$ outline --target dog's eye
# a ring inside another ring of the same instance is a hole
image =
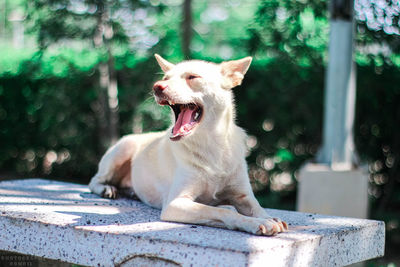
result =
[[[192,75],[188,75],[187,78],[188,80],[192,80],[198,78],[200,78],[200,76],[191,74]]]
[[[169,80],[169,77],[168,76],[164,76],[162,80],[165,80],[163,81],[168,80]]]

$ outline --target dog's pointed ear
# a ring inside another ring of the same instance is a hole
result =
[[[166,60],[159,55],[157,54],[154,55],[159,65],[165,74],[167,72],[174,67],[174,64],[171,63]]]
[[[223,62],[220,64],[221,68],[221,72],[225,79],[223,87],[229,89],[230,89],[237,86],[241,84],[244,77],[251,63],[252,59],[252,57],[245,57],[245,58],[237,60]]]

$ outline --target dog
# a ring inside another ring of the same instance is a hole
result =
[[[161,220],[218,227],[243,231],[257,235],[274,235],[288,230],[288,225],[277,218],[273,218],[260,206],[253,193],[249,180],[247,164],[245,160],[246,150],[246,132],[235,124],[235,110],[233,93],[231,89],[241,84],[245,74],[251,64],[252,58],[248,57],[238,60],[226,61],[219,64],[197,60],[184,61],[175,65],[155,53],[156,60],[164,73],[163,79],[155,83],[152,89],[156,102],[160,105],[170,106],[175,123],[166,131],[123,136],[113,147],[109,148],[99,163],[98,171],[88,185],[92,192],[106,198],[115,198],[122,193],[134,195],[149,206],[161,209]],[[226,208],[227,204],[234,208]]]

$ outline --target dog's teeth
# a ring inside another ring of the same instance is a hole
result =
[[[194,120],[197,120],[198,119],[200,115],[199,111],[196,111],[194,118]]]

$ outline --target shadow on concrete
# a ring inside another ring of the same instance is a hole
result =
[[[83,250],[87,249],[84,244],[89,244],[102,253],[107,253],[108,245],[105,240],[111,240],[117,236],[122,241],[129,241],[127,245],[139,243],[141,239],[150,242],[158,242],[167,246],[177,243],[188,247],[228,252],[232,255],[240,254],[247,255],[247,264],[251,264],[258,257],[280,260],[290,266],[312,266],[323,263],[324,266],[335,265],[343,265],[366,259],[366,252],[374,249],[374,239],[378,239],[380,234],[373,223],[369,224],[370,231],[366,230],[365,220],[274,210],[268,210],[270,215],[280,218],[288,223],[290,227],[289,231],[273,237],[260,237],[241,232],[204,226],[175,223],[161,222],[159,218],[161,211],[147,206],[141,202],[129,199],[120,199],[114,200],[104,199],[90,193],[86,186],[35,179],[28,180],[8,181],[0,183],[0,205],[1,215],[16,220],[22,219],[32,222],[39,222],[44,225],[52,225],[65,232],[65,227],[73,228],[77,242],[76,246]],[[119,262],[130,254],[117,256]],[[97,234],[95,238],[91,239],[92,234]]]

